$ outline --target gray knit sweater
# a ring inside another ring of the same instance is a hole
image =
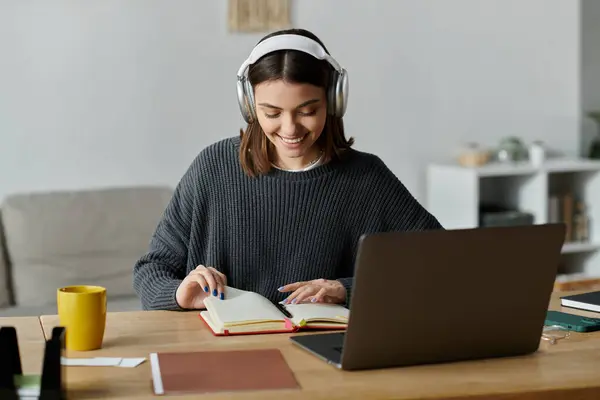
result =
[[[343,157],[304,172],[289,172],[273,169],[269,174],[254,178],[246,176],[240,166],[238,154],[240,139],[235,137],[219,141],[201,151],[182,178],[151,239],[148,252],[137,261],[133,270],[134,287],[145,309],[181,310],[175,299],[176,289],[187,274],[199,265],[212,266],[226,275],[229,286],[258,293],[273,301],[281,301],[287,296],[276,289],[284,284],[320,278],[339,280],[347,289],[347,304],[349,306],[357,244],[361,234],[372,232],[441,229],[439,222],[420,205],[405,187],[377,156],[351,149]]]

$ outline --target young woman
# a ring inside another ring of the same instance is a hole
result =
[[[305,30],[293,29],[273,33],[262,39],[242,66],[238,75],[238,98],[241,111],[248,125],[239,137],[232,137],[210,145],[199,153],[177,186],[151,240],[149,251],[139,259],[134,268],[134,287],[145,309],[201,309],[206,296],[224,297],[225,286],[256,292],[273,301],[304,302],[329,302],[349,305],[358,240],[362,234],[372,232],[441,229],[439,222],[420,205],[397,178],[377,156],[352,149],[353,139],[345,138],[342,117],[346,109],[348,86],[346,71],[339,66],[315,35]]]

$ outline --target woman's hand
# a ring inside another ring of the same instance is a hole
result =
[[[207,267],[200,265],[188,274],[181,283],[177,289],[176,294],[176,300],[180,307],[187,309],[199,309],[204,308],[204,298],[212,295],[224,300],[224,291],[226,284],[226,276],[212,267]]]
[[[340,303],[344,303],[346,299],[346,289],[340,282],[336,280],[317,279],[315,280],[292,283],[279,288],[279,292],[292,292],[284,301],[285,305],[291,303],[293,304],[305,302]]]

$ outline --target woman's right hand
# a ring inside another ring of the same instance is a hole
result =
[[[176,294],[176,300],[180,307],[187,309],[199,309],[204,308],[204,299],[209,296],[215,296],[224,300],[224,292],[226,284],[226,276],[212,267],[207,267],[200,265],[185,277],[177,289]]]

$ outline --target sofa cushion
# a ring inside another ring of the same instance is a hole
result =
[[[87,284],[107,287],[107,297],[134,295],[132,284],[132,272],[135,261],[146,251],[152,234],[172,194],[172,189],[163,187],[134,187],[24,194],[8,196],[5,200],[3,208],[3,218],[7,249],[10,256],[13,294],[17,305],[25,307],[56,304],[56,289],[63,286]]]

